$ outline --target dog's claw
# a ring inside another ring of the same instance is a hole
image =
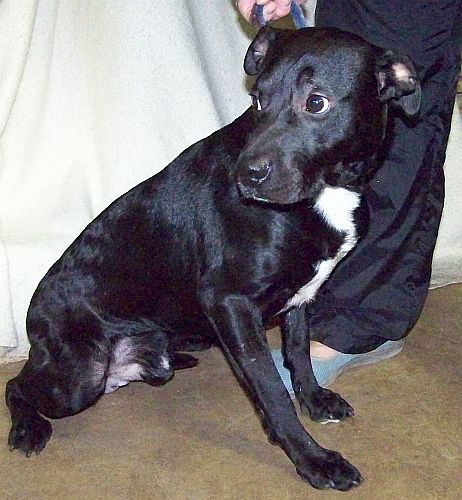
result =
[[[341,491],[347,491],[359,485],[364,480],[358,470],[338,453],[330,450],[323,450],[324,452],[321,456],[313,457],[309,457],[304,465],[297,467],[297,471],[302,478],[308,480],[312,486],[318,489],[335,489]]]
[[[339,419],[335,419],[331,417],[328,418],[324,420],[320,420],[318,421],[319,423],[324,425],[332,423],[337,424],[335,423],[340,423],[340,421]]]
[[[306,398],[302,392],[299,397],[300,406],[302,413],[308,415],[312,420],[323,424],[330,423],[337,423],[354,415],[354,410],[341,396],[334,392],[324,388],[320,387],[318,391],[309,398]]]
[[[19,421],[14,422],[9,434],[8,444],[10,452],[17,449],[23,453],[28,459],[34,453],[38,455],[44,448],[51,436],[52,432],[51,424],[37,414],[36,416],[30,416]]]

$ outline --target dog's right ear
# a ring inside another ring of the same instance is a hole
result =
[[[275,30],[268,25],[266,25],[260,29],[247,51],[244,61],[244,69],[247,74],[252,76],[256,75],[261,71],[264,60],[271,44],[275,38]]]
[[[396,55],[391,51],[385,51],[379,59],[377,74],[380,98],[381,102],[389,102],[394,107],[400,109],[409,117],[415,116],[419,112],[421,97],[421,89],[419,79],[413,64],[408,57]]]

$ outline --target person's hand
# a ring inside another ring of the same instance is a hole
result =
[[[245,19],[250,22],[252,10],[255,4],[263,5],[263,15],[266,22],[273,21],[281,18],[289,14],[291,1],[289,0],[237,0],[236,3],[237,8]],[[306,0],[296,0],[298,4],[302,4],[306,2]]]

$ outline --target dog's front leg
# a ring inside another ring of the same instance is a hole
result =
[[[324,449],[305,431],[298,418],[293,404],[278,374],[270,353],[262,323],[261,315],[257,307],[248,298],[237,295],[228,296],[212,301],[209,296],[206,306],[208,317],[214,326],[227,356],[237,376],[248,391],[261,415],[271,441],[278,444],[282,447],[294,464],[299,475],[310,482],[314,487],[347,490],[361,483],[361,476],[358,470],[336,452]]]
[[[286,314],[282,327],[282,334],[284,346],[283,350],[285,363],[291,374],[291,380],[295,395],[300,405],[302,413],[309,415],[313,421],[328,422],[337,422],[353,415],[353,408],[335,392],[319,386],[313,372],[310,357],[310,342],[309,329],[305,306],[291,308]]]

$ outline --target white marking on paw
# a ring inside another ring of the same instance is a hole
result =
[[[325,425],[331,423],[340,423],[340,420],[338,419],[325,419],[327,420],[319,421],[319,423],[322,423],[320,424]]]

